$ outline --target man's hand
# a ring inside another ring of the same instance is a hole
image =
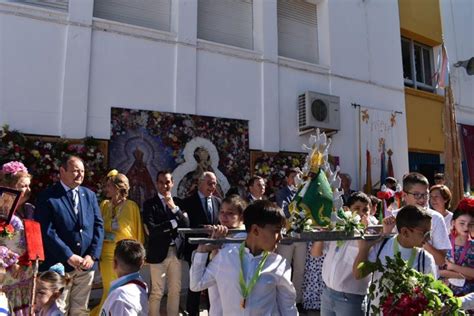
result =
[[[94,261],[90,255],[86,255],[80,267],[83,270],[90,270],[92,267],[94,263]]]
[[[168,207],[172,210],[175,208],[176,208],[176,206],[171,195],[171,192],[167,192],[166,196],[164,196],[164,201]]]
[[[82,264],[84,260],[85,259],[75,254],[73,254],[67,261],[68,264],[72,267],[77,270],[80,269]]]

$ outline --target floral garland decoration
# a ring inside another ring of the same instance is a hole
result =
[[[0,222],[0,236],[1,238],[5,238],[12,239],[15,233],[15,231],[14,227],[10,224],[6,224],[6,222],[2,222],[1,224]]]
[[[276,192],[279,188],[284,186],[284,181],[286,173],[288,169],[301,167],[304,163],[306,154],[302,153],[285,153],[281,152],[276,154],[271,154],[265,153],[256,159],[253,170],[253,174],[258,175],[266,179],[266,191],[265,195],[270,199],[274,198]]]
[[[382,264],[379,257],[375,263],[371,262],[363,262],[357,267],[362,271],[364,275],[375,272],[380,272],[381,276],[380,279],[374,281],[369,288],[369,297],[372,301],[377,297],[381,298],[379,306],[371,305],[372,313],[378,315],[382,312],[384,316],[394,316],[405,315],[409,316],[420,315],[466,315],[461,309],[461,302],[459,298],[455,297],[449,287],[440,280],[435,280],[431,274],[423,274],[408,266],[406,261],[401,258],[401,254],[397,253],[394,258],[386,257],[386,265]]]
[[[29,137],[18,131],[14,130],[10,130],[8,125],[4,125],[0,130],[0,165],[9,161],[16,160],[20,161],[27,166],[33,177],[31,186],[32,190],[32,197],[50,185],[59,180],[59,167],[62,159],[68,155],[74,155],[83,159],[85,166],[85,170],[84,185],[88,187],[100,195],[102,191],[102,181],[103,177],[106,173],[105,156],[101,151],[97,140],[91,137],[83,139],[81,143],[73,143],[69,140],[65,139],[58,139],[58,141],[46,141],[33,137]]]

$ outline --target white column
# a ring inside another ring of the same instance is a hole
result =
[[[277,0],[268,0],[264,1],[254,0],[253,5],[254,27],[254,44],[255,50],[261,52],[264,60],[261,64],[261,76],[260,80],[261,86],[261,107],[255,118],[258,122],[261,129],[261,139],[254,142],[260,148],[252,148],[267,151],[280,151],[280,136],[279,99],[278,44],[277,21]]]
[[[196,114],[196,99],[197,55],[196,51],[197,29],[197,1],[193,0],[172,0],[172,12],[171,31],[177,34],[177,42],[175,52],[174,105],[174,111],[179,113]]]
[[[68,17],[69,23],[66,29],[65,54],[63,77],[63,84],[61,100],[60,132],[62,137],[73,138],[81,138],[86,136],[87,126],[88,100],[90,65],[92,24],[93,4],[93,0],[69,0],[69,13]]]

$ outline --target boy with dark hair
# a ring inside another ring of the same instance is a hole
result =
[[[403,189],[402,198],[406,206],[407,205],[418,206],[424,209],[432,218],[432,239],[424,244],[424,248],[434,257],[437,265],[443,265],[445,262],[445,257],[446,253],[451,247],[447,230],[442,215],[428,207],[429,187],[429,183],[426,177],[421,174],[416,172],[413,172],[406,175],[403,179]],[[395,218],[400,210],[396,210],[392,212],[393,216],[385,218],[383,223],[392,228],[395,224]]]
[[[249,205],[244,212],[244,222],[247,233],[246,239],[242,244],[226,246],[225,251],[220,251],[206,267],[210,247],[199,247],[194,254],[190,272],[190,288],[194,291],[199,291],[215,285],[220,296],[223,315],[297,315],[295,300],[296,296],[295,289],[290,281],[291,275],[291,270],[286,264],[286,260],[279,255],[273,252],[281,238],[281,230],[285,227],[286,219],[282,211],[271,202],[266,200],[261,200]],[[227,227],[217,226],[214,231],[221,234],[227,233]]]
[[[107,298],[102,307],[100,316],[119,316],[148,315],[148,310],[147,287],[140,276],[139,271],[143,265],[145,258],[145,250],[143,246],[140,242],[130,239],[124,239],[117,242],[114,254],[114,269],[118,277],[118,279],[111,283],[111,287]]]
[[[423,247],[430,238],[431,232],[431,223],[432,217],[422,207],[415,205],[408,205],[400,209],[396,218],[396,225],[399,234],[383,241],[368,242],[363,240],[359,241],[359,251],[353,265],[353,274],[356,279],[361,279],[367,276],[364,272],[358,269],[359,264],[366,261],[374,262],[379,258],[382,264],[386,265],[386,257],[393,258],[396,253],[400,253],[402,258],[407,261],[409,266],[424,274],[432,274],[437,279],[437,268],[433,256],[428,252],[423,250]],[[381,276],[381,272],[375,272],[372,279],[379,279]],[[372,304],[378,304],[378,297]],[[367,306],[367,310],[371,310],[370,306]]]

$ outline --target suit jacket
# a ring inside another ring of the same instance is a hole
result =
[[[197,228],[201,227],[205,225],[214,225],[218,224],[218,215],[221,203],[220,199],[214,196],[211,196],[213,207],[213,216],[211,221],[207,212],[204,208],[200,197],[197,191],[183,201],[183,208],[187,213],[189,217],[190,223],[189,227],[193,228]],[[192,253],[197,247],[197,245],[191,245],[186,241],[184,251],[184,257],[186,261],[191,262],[191,257]],[[189,237],[195,237],[190,235]]]
[[[277,191],[275,195],[277,205],[282,208],[284,212],[286,217],[288,218],[290,217],[289,208],[288,208],[296,193],[296,191],[292,191],[288,186],[286,186]],[[284,202],[286,202],[284,206],[283,207]]]
[[[80,210],[77,216],[74,211],[72,202],[64,188],[60,182],[59,182],[40,193],[37,203],[37,209],[35,213],[35,219],[40,223],[41,227],[45,256],[45,260],[40,267],[41,271],[46,270],[51,266],[59,262],[63,264],[68,272],[74,270],[66,261],[74,254],[82,257],[89,255],[94,259],[98,259],[101,253],[104,234],[103,220],[100,212],[95,193],[85,187],[79,186],[79,202]]]
[[[176,220],[179,228],[189,227],[189,219],[180,208],[174,215],[170,210],[165,209],[159,195],[154,195],[156,196],[145,201],[143,205],[143,217],[144,223],[149,231],[149,235],[147,249],[147,263],[160,263],[166,258],[171,241],[174,240],[177,250],[178,258],[182,252],[183,240],[177,233],[177,228],[173,229],[172,227],[171,220]],[[175,204],[178,205],[182,204],[180,200],[174,197]]]

